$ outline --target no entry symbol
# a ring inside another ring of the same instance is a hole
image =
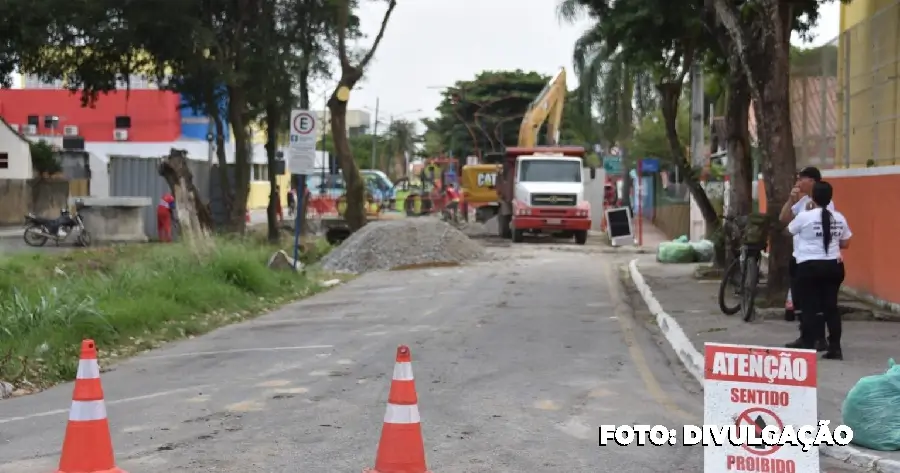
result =
[[[776,426],[779,432],[783,431],[784,426],[781,420],[772,410],[757,407],[744,410],[738,417],[735,424],[740,428],[746,425],[754,426],[758,436],[761,436],[763,429],[768,426]],[[755,455],[765,456],[770,455],[782,448],[778,445],[771,446],[765,445],[745,445],[741,446],[747,451]]]
[[[304,112],[298,114],[294,119],[292,125],[294,132],[302,135],[306,135],[312,132],[315,128],[315,118],[309,113]]]

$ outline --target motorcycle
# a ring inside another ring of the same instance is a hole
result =
[[[67,209],[63,209],[59,217],[54,219],[40,217],[30,213],[25,216],[25,226],[23,237],[26,244],[33,247],[42,247],[51,239],[58,245],[68,239],[73,233],[77,233],[76,243],[84,248],[91,245],[91,234],[86,230],[82,217],[77,212],[73,217]]]

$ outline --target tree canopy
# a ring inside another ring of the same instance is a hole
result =
[[[461,156],[492,151],[501,151],[504,147],[516,145],[521,121],[529,106],[543,90],[551,78],[538,72],[512,71],[482,71],[474,79],[459,81],[442,91],[442,100],[437,108],[438,118],[423,120],[427,130],[425,134],[426,148],[433,152],[441,152]],[[567,98],[560,138],[563,143],[587,146],[596,139],[596,130],[589,110],[577,103],[575,94],[570,93]],[[538,139],[543,139],[545,135],[543,128]]]
[[[71,91],[81,93],[85,106],[102,94],[123,87],[134,74],[152,77],[160,89],[180,92],[191,108],[208,114],[214,122],[217,153],[229,223],[242,230],[249,186],[250,145],[250,124],[261,122],[269,135],[267,150],[270,165],[274,164],[278,135],[286,131],[286,118],[292,106],[309,106],[309,81],[329,75],[335,56],[339,56],[342,71],[347,72],[347,51],[360,36],[356,11],[362,0],[100,0],[82,1],[60,0],[0,0],[0,77],[7,86],[12,71],[38,75],[45,80],[62,80]],[[230,125],[235,146],[234,164],[226,166],[224,135]],[[354,70],[354,83],[362,77],[363,66]],[[375,46],[366,53],[363,65],[374,55]],[[342,110],[332,111],[336,121],[341,121]],[[383,36],[389,13],[384,20],[378,37]],[[233,180],[226,175],[227,167],[233,168]],[[347,137],[335,136],[339,143]],[[397,2],[389,2],[391,11]]]

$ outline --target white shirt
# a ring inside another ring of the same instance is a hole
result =
[[[831,211],[831,219],[830,230],[832,237],[827,253],[824,248],[822,232],[822,212],[819,207],[799,214],[788,224],[788,229],[795,237],[795,246],[794,253],[798,264],[806,261],[817,260],[837,260],[840,256],[839,242],[851,239],[852,234],[846,219],[842,214],[836,211]]]
[[[803,212],[807,211],[807,208],[812,204],[812,200],[810,196],[804,194],[791,208],[792,213],[794,217],[796,217]],[[794,235],[793,242],[793,246],[794,250],[792,255],[796,260],[797,256],[797,249],[799,245],[798,235]],[[835,208],[833,200],[827,206],[828,210],[834,212]]]

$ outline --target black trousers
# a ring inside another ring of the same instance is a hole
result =
[[[798,300],[796,292],[796,282],[797,264],[796,259],[792,256],[789,263],[789,269],[790,287],[791,295],[793,306],[793,314],[799,318],[801,314],[797,301]],[[791,318],[787,320],[795,320]]]
[[[840,287],[845,277],[844,264],[835,260],[813,260],[798,264],[796,270],[796,276],[794,285],[796,289],[795,304],[799,302],[802,313],[801,320],[801,337],[806,348],[814,349],[816,340],[825,338],[825,331],[827,325],[829,347],[833,350],[840,349],[840,343],[842,332],[841,316],[838,311],[838,299]]]

